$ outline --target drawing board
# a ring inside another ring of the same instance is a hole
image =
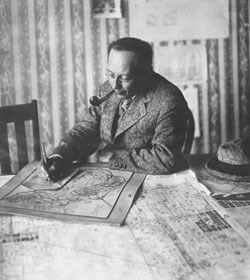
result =
[[[137,192],[146,175],[116,170],[110,170],[106,165],[102,166],[89,165],[75,169],[65,178],[55,183],[47,181],[39,175],[40,172],[38,162],[34,162],[29,164],[23,169],[0,189],[0,212],[7,213],[21,214],[76,222],[99,222],[121,224],[123,223],[130,208]]]

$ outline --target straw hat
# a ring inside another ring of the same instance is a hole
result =
[[[250,182],[250,136],[246,138],[233,141],[229,141],[221,144],[217,152],[217,157],[213,158],[206,163],[206,167],[209,173],[215,176],[228,181]]]

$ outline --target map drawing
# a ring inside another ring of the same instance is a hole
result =
[[[218,204],[214,202],[212,197],[205,193],[203,186],[196,181],[189,173],[184,176],[179,175],[177,176],[148,176],[144,182],[142,193],[131,210],[127,220],[128,225],[138,241],[138,245],[144,253],[145,260],[150,266],[155,267],[155,273],[161,279],[248,279],[243,276],[249,272],[250,255],[249,253],[250,245],[249,240],[245,238],[248,234],[245,228],[239,226],[236,228],[232,220]]]
[[[124,188],[129,181],[133,173],[132,172],[112,171],[107,168],[91,167],[82,167],[69,178],[71,179],[66,179],[66,183],[51,183],[40,177],[37,170],[6,195],[1,195],[4,191],[5,187],[1,188],[0,195],[0,205],[1,209],[5,207],[11,208],[22,213],[22,209],[26,209],[25,215],[29,211],[34,211],[52,213],[64,215],[84,216],[89,217],[105,219],[109,217],[115,206]]]

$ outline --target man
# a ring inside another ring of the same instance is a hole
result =
[[[126,37],[113,42],[109,47],[109,55],[106,75],[108,80],[102,85],[98,96],[100,100],[98,106],[90,106],[88,114],[84,116],[82,122],[74,126],[55,149],[53,154],[49,161],[49,167],[48,172],[51,178],[55,179],[63,175],[68,165],[74,161],[84,162],[96,150],[100,156],[112,152],[109,162],[109,168],[151,174],[169,174],[176,171],[182,159],[181,154],[187,123],[188,108],[185,99],[178,88],[161,76],[152,70],[152,57],[153,53],[150,44],[139,39]],[[126,103],[130,103],[129,107],[123,109]]]

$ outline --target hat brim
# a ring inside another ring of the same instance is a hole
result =
[[[206,164],[206,168],[210,174],[211,174],[221,179],[228,181],[249,182],[250,182],[250,164],[246,165],[233,165],[224,163],[220,161],[216,157],[209,160]]]

